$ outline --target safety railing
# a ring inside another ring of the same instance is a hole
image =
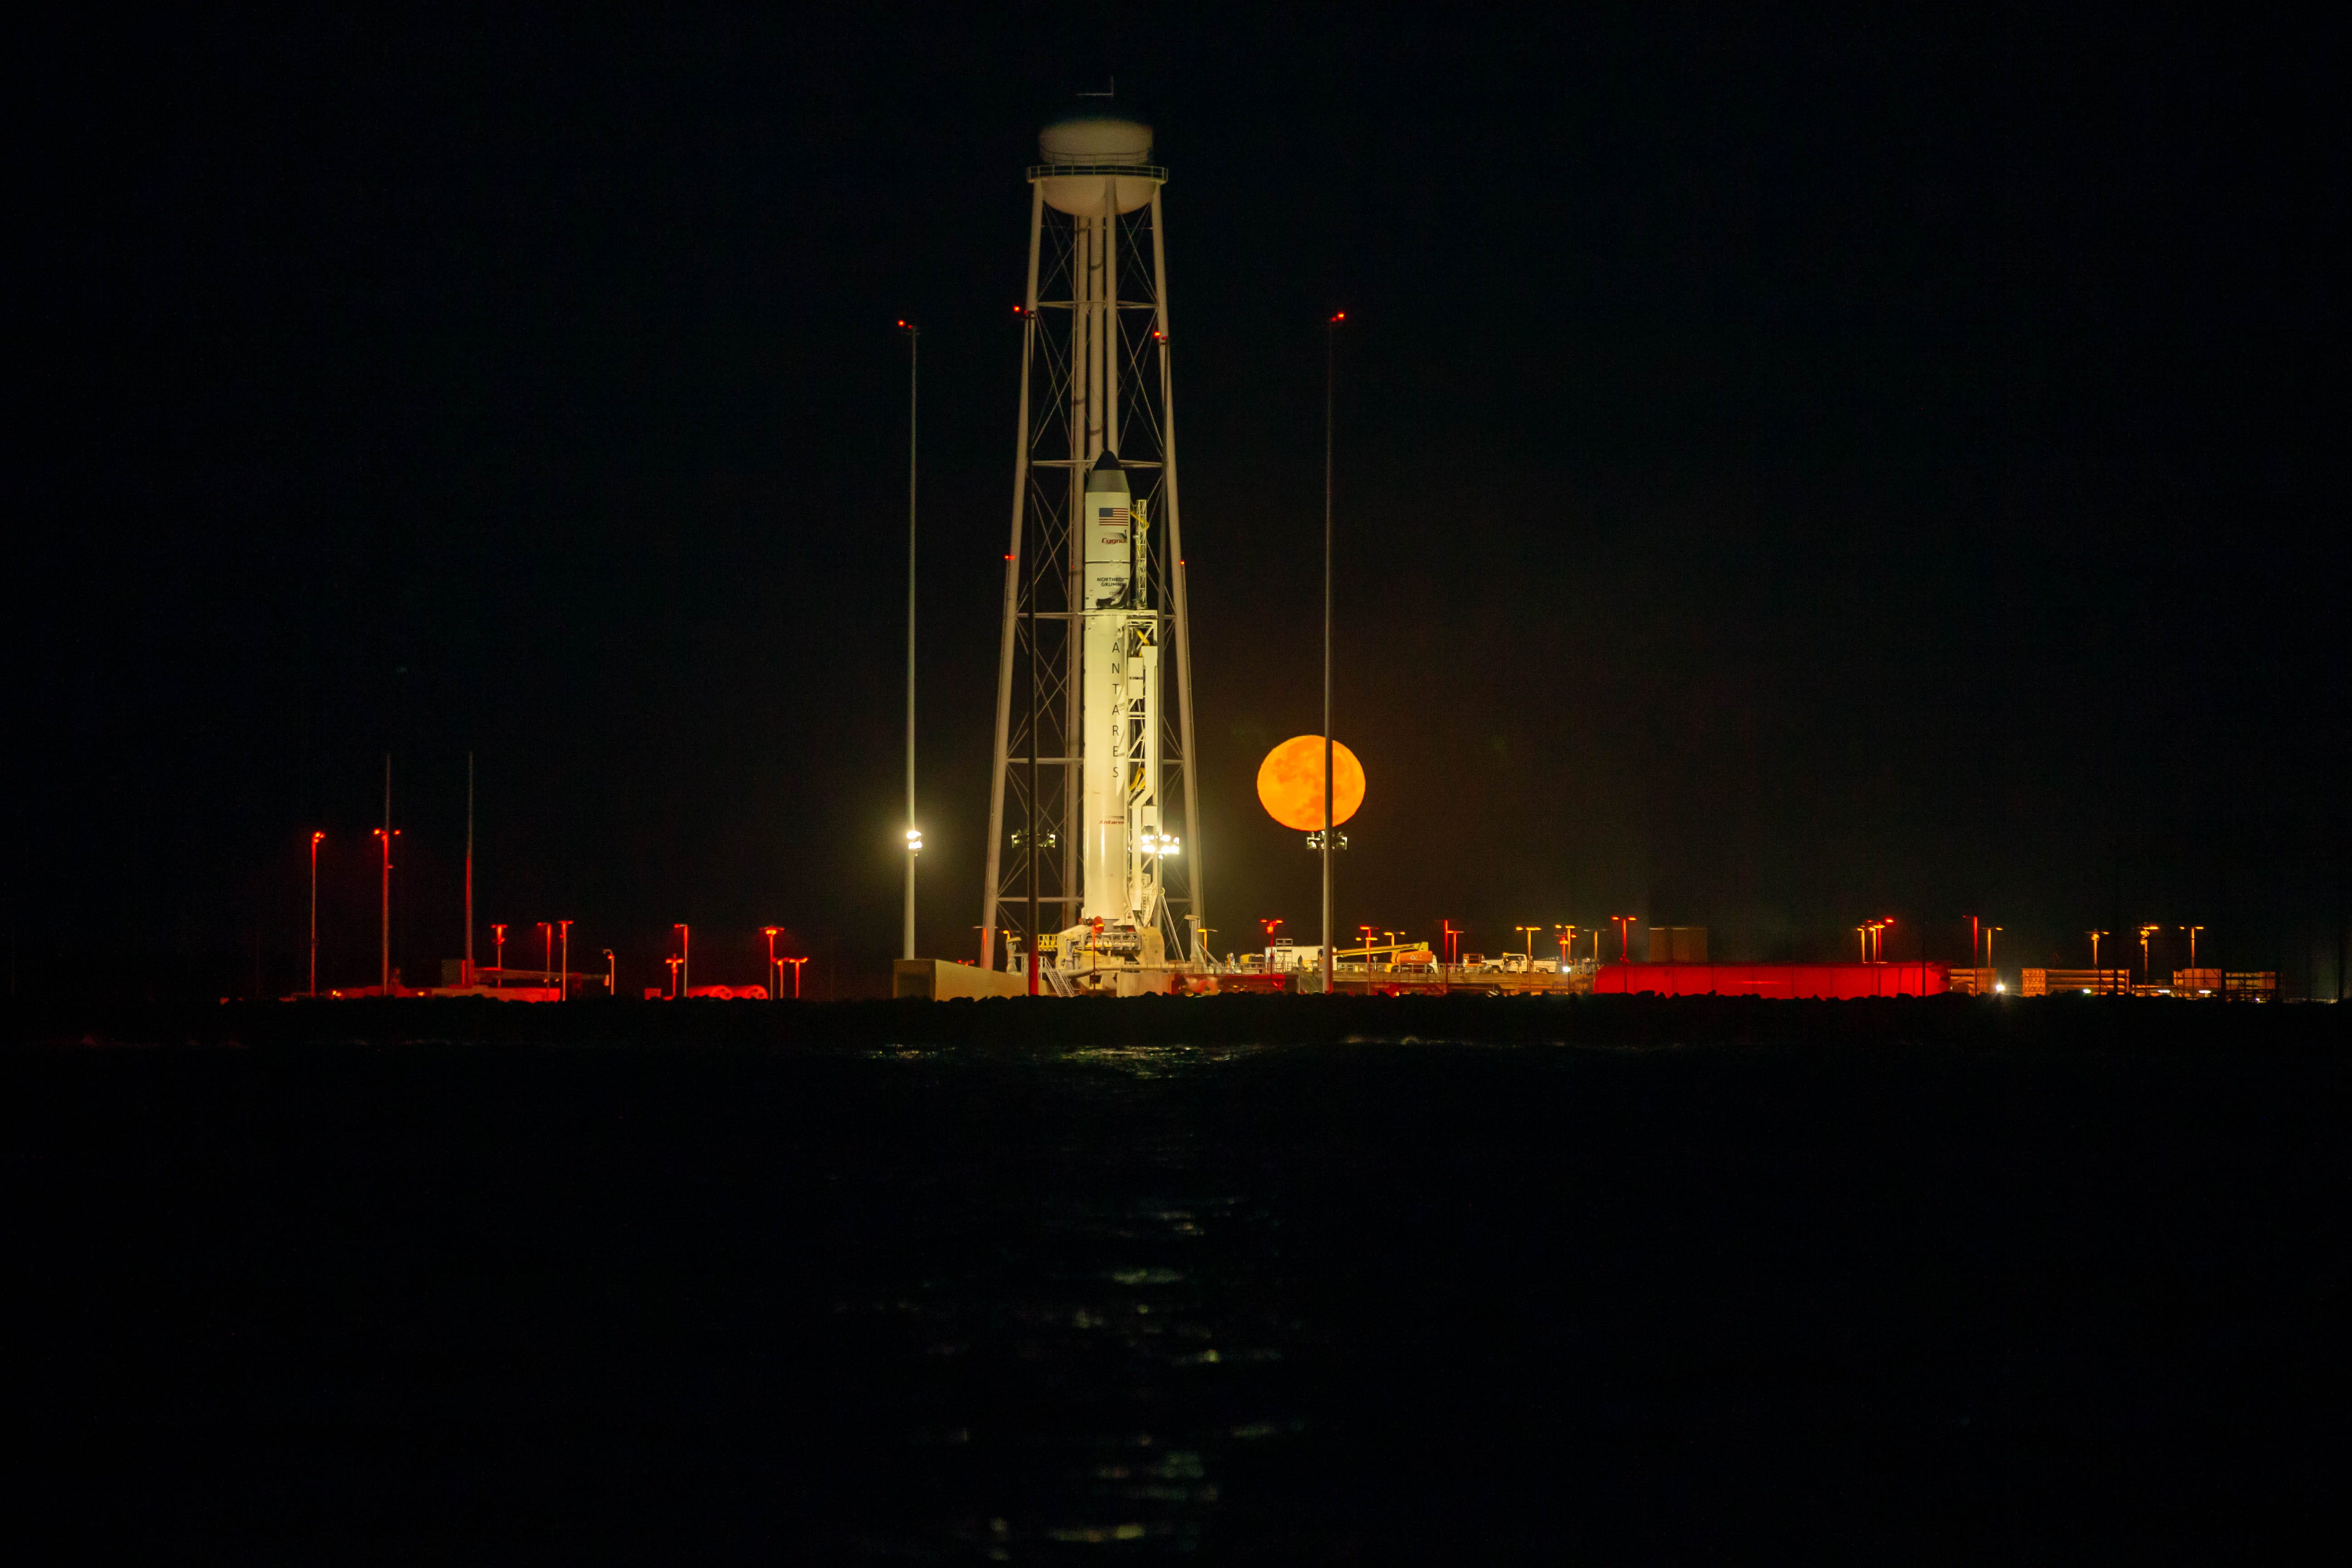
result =
[[[1169,177],[1168,169],[1156,164],[1124,163],[1051,163],[1029,166],[1026,177],[1032,182],[1044,178],[1061,176],[1115,176],[1142,178],[1165,184]]]

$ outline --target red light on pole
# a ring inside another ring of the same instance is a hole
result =
[[[569,960],[568,956],[569,926],[575,921],[572,920],[564,920],[558,922],[561,937],[561,966],[559,970],[559,1000],[568,999]]]
[[[775,989],[772,994],[781,1000],[781,973],[774,949],[775,939],[782,928],[774,927],[763,927],[762,931],[768,942],[768,963],[767,977]]]
[[[1631,915],[1610,916],[1612,922],[1619,926],[1621,936],[1621,962],[1630,963],[1630,926],[1639,917]]]
[[[799,1000],[802,996],[801,967],[810,961],[806,956],[782,958],[780,963],[792,964],[793,970],[794,999]]]
[[[502,985],[504,976],[504,971],[502,952],[506,924],[493,923],[491,927],[494,940],[494,971],[498,975]]]
[[[541,975],[542,983],[554,969],[553,931],[550,921],[535,922],[542,933],[543,944],[543,961]]]
[[[1460,929],[1452,927],[1449,920],[1441,920],[1441,932],[1447,965],[1454,964],[1458,956],[1458,936],[1463,933]]]
[[[617,998],[616,972],[616,963],[613,950],[604,950],[604,956],[607,959],[608,973],[608,996]]]
[[[673,954],[666,960],[671,973],[671,984],[669,999],[676,1000],[679,994],[679,980],[682,960]]]
[[[674,923],[674,929],[680,934],[681,949],[678,960],[680,977],[681,994],[690,996],[690,929],[686,923]]]

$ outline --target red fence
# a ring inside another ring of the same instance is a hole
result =
[[[1950,989],[1948,964],[1914,962],[1860,963],[1606,963],[1595,977],[1595,993],[1618,994],[1649,993],[1670,995],[1723,994],[1795,998],[1854,998],[1943,994]]]

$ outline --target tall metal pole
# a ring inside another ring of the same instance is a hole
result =
[[[310,843],[310,870],[309,952],[309,995],[317,996],[317,857],[319,845],[324,837],[323,832],[314,830]]]
[[[467,753],[467,795],[464,900],[466,924],[462,984],[469,987],[475,984],[474,875],[475,759],[473,752]]]
[[[1029,747],[1026,779],[1026,816],[1024,843],[1024,875],[1027,896],[1026,989],[1029,996],[1038,995],[1042,949],[1036,858],[1038,767],[1038,668],[1039,652],[1035,604],[1038,579],[1033,571],[1027,584],[1030,658],[1027,722]],[[1024,391],[1028,372],[1024,358]]]
[[[999,922],[1000,886],[1013,678],[1022,592],[1027,592],[1031,668],[1028,818],[1024,827],[1024,876],[1029,879],[1029,945],[1034,956],[1037,931],[1034,845],[1036,767],[1036,674],[1035,576],[1025,535],[1026,502],[1030,479],[1031,374],[1037,332],[1037,295],[1044,206],[1042,184],[1034,184],[1024,310],[1022,367],[1010,541],[1007,553],[985,870],[982,967],[993,968],[993,937]]]
[[[1094,324],[1091,302],[1095,265],[1091,227],[1074,215],[1069,280],[1072,299],[1068,383],[1069,425],[1064,537],[1065,607],[1071,618],[1065,621],[1063,718],[1064,752],[1062,825],[1058,830],[1062,858],[1061,890],[1066,899],[1081,892],[1080,858],[1088,830],[1083,815],[1084,641],[1082,627],[1084,552],[1081,526],[1084,479],[1097,451],[1088,442],[1094,418],[1091,374]],[[1082,905],[1073,902],[1061,906],[1075,921]]]
[[[1184,855],[1190,910],[1195,931],[1193,960],[1203,960],[1201,931],[1205,926],[1204,879],[1195,773],[1188,600],[1179,497],[1170,335],[1171,331],[1160,187],[1153,185],[1150,206],[1163,434],[1162,453],[1169,575],[1172,592],[1178,686],[1178,721],[1186,820]]]
[[[1333,523],[1334,439],[1336,367],[1336,326],[1342,316],[1336,314],[1327,323],[1326,471],[1325,475],[1323,661],[1323,787],[1324,818],[1321,840],[1321,973],[1323,993],[1331,994],[1334,973],[1332,945],[1334,846],[1332,693]]]
[[[917,426],[919,329],[911,323],[904,324],[909,342],[909,434],[906,740],[907,851],[902,956],[912,960],[916,955],[915,912],[917,857],[919,842],[916,816],[915,748],[916,743]]]
[[[381,883],[380,936],[380,994],[390,996],[392,984],[389,957],[389,900],[390,843],[392,833],[391,798],[392,756],[387,752],[384,762],[384,818],[382,833],[383,848]]]

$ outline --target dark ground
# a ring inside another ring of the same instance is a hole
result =
[[[415,1003],[14,1018],[4,1087],[11,1410],[29,1440],[19,1532],[147,1561],[324,1562],[841,1556],[1099,1561],[1188,1550],[1205,1560],[2083,1562],[2322,1554],[2341,1531],[2352,1010],[2121,1003],[1355,1002],[1315,998],[1152,1004],[497,1007]]]

